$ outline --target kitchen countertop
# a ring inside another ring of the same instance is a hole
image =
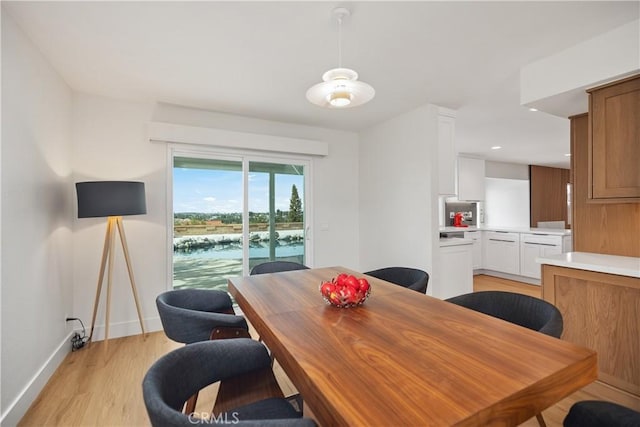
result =
[[[539,264],[544,264],[583,270],[633,277],[640,278],[640,258],[592,253],[578,252],[570,252],[561,254],[535,258]]]
[[[465,245],[472,245],[474,240],[462,238],[440,238],[440,241],[439,246],[442,247],[456,246]]]
[[[439,232],[453,232],[460,231],[458,232],[471,231],[499,231],[519,233],[533,233],[566,236],[571,235],[571,229],[545,228],[512,227],[479,226],[459,227],[447,226],[445,227],[440,227]]]

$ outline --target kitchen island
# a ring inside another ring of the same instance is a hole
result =
[[[599,396],[615,396],[616,400],[640,411],[640,258],[580,252],[570,252],[564,254],[537,258],[538,263],[542,264],[542,297],[556,306],[561,311],[564,321],[563,339],[595,350],[598,355],[599,381],[588,387],[596,388]]]

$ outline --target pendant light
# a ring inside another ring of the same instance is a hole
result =
[[[322,77],[323,82],[317,84],[308,89],[306,96],[311,103],[328,108],[348,108],[364,104],[372,99],[376,93],[373,87],[366,83],[357,80],[359,75],[354,70],[346,68],[342,68],[342,51],[341,47],[342,29],[343,18],[350,16],[350,11],[345,8],[337,8],[332,11],[338,22],[338,67],[325,72]]]

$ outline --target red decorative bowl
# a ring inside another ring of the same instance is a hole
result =
[[[357,278],[354,276],[343,273],[328,281],[321,282],[319,290],[326,303],[339,308],[348,308],[362,305],[369,296],[371,292],[371,287],[366,278]]]

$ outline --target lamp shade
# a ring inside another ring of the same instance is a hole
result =
[[[146,214],[145,186],[143,182],[123,181],[93,181],[89,182],[80,182],[76,183],[76,187],[78,206],[78,218],[101,217],[131,215]]]
[[[323,82],[316,84],[309,89],[306,94],[308,101],[319,106],[329,108],[348,108],[358,106],[366,103],[373,99],[375,92],[374,88],[365,82],[358,81],[358,74],[353,70],[345,68],[337,68],[325,72],[323,76]]]

